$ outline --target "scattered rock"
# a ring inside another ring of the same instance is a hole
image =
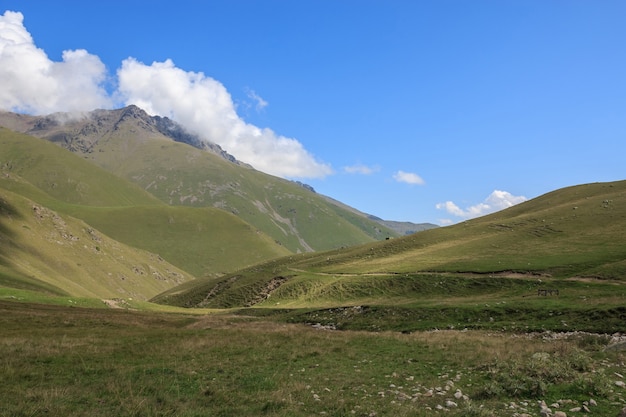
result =
[[[458,404],[456,402],[449,400],[448,399],[445,403],[445,407],[447,408],[451,408],[458,407]]]

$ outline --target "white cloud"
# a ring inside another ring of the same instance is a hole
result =
[[[238,116],[231,96],[221,83],[201,73],[189,72],[176,67],[171,60],[145,65],[132,58],[125,59],[117,72],[119,90],[110,95],[106,90],[107,70],[99,57],[81,49],[63,51],[61,63],[52,61],[43,50],[36,47],[32,37],[23,24],[24,16],[18,12],[6,11],[0,18],[0,109],[36,114],[89,111],[98,108],[110,108],[121,102],[137,105],[151,114],[170,117],[201,137],[218,144],[237,158],[266,173],[289,178],[320,178],[332,173],[331,167],[316,160],[297,140],[279,135],[267,128],[260,128],[247,123]],[[259,110],[269,104],[250,89],[248,94]]]
[[[514,205],[518,204],[527,200],[527,198],[523,196],[514,196],[507,191],[494,190],[484,201],[475,205],[462,209],[458,205],[451,201],[436,204],[436,209],[444,210],[450,214],[465,219],[474,218],[505,209]]]
[[[356,165],[349,166],[345,166],[344,169],[345,172],[350,174],[354,174],[369,175],[379,171],[381,167],[375,166],[371,167],[366,165],[360,164],[354,164]]]
[[[400,170],[393,175],[393,177],[396,181],[414,185],[422,185],[426,182],[418,175],[414,173],[405,172]]]
[[[36,47],[30,34],[23,25],[24,16],[18,12],[6,11],[0,18],[0,108],[37,114],[44,114],[59,111],[80,111],[111,106],[112,102],[103,85],[106,80],[106,68],[99,58],[83,50],[65,50],[62,55],[62,62],[55,62],[49,59],[44,51]]]
[[[122,67],[118,70],[119,92],[126,104],[135,104],[150,113],[170,117],[207,140],[217,143],[240,160],[249,163],[259,170],[278,176],[292,178],[320,178],[332,173],[330,166],[317,161],[297,140],[278,135],[270,129],[257,127],[247,123],[238,116],[231,96],[220,82],[201,73],[185,71],[175,66],[171,60],[146,65],[132,58],[128,58],[122,63]]]

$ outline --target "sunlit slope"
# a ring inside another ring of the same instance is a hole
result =
[[[331,254],[329,262],[310,262],[307,267],[327,272],[409,272],[422,271],[486,273],[504,271],[517,271],[543,273],[559,277],[580,276],[619,279],[626,278],[626,181],[580,185],[558,190],[500,212],[449,227],[421,232],[414,235],[379,244]]]
[[[110,167],[113,172],[134,182],[167,204],[200,207],[216,207],[236,215],[265,233],[293,252],[319,250],[355,245],[395,235],[394,233],[372,221],[332,205],[316,194],[294,183],[231,163],[214,154],[178,142],[153,140],[133,144],[131,153],[120,144],[129,140],[120,129],[104,146],[103,151],[96,154],[94,162]],[[113,167],[112,160],[118,161],[117,167]]]
[[[0,126],[0,167],[5,173],[18,175],[42,191],[58,200],[66,203],[93,206],[114,206],[157,205],[162,204],[159,200],[139,187],[105,170],[100,169],[89,162],[47,141],[14,132]]]
[[[526,300],[527,295],[535,295],[538,286],[555,281],[576,289],[574,298],[588,294],[584,288],[578,288],[580,279],[592,278],[596,282],[626,280],[626,181],[611,183],[589,184],[558,190],[501,212],[452,226],[424,231],[410,236],[322,253],[286,257],[242,270],[218,280],[201,280],[173,288],[155,298],[158,302],[187,306],[235,307],[258,305],[287,307],[349,305],[355,303],[390,304],[419,302],[425,305],[458,304],[464,302],[496,298]],[[602,288],[603,296],[612,294],[611,289]]]
[[[248,265],[290,253],[287,249],[232,214],[211,207],[170,207],[136,185],[114,175],[74,154],[47,141],[0,128],[0,187],[30,199],[59,213],[64,213],[83,220],[106,235],[123,243],[159,254],[163,259],[196,276],[216,276]]]
[[[0,189],[0,240],[2,244],[0,252],[0,286],[21,289],[40,291],[53,294],[64,294],[78,297],[147,299],[168,288],[192,279],[191,275],[172,265],[154,254],[119,243],[80,220],[56,212],[8,191]]]
[[[384,239],[399,234],[354,210],[332,202],[303,185],[261,173],[230,156],[215,144],[208,144],[167,118],[152,117],[138,107],[132,105],[121,109],[111,110],[99,110],[79,116],[61,113],[39,117],[0,112],[0,124],[53,142],[112,173],[129,180],[167,204],[200,207],[215,207],[234,214],[269,236],[293,253],[332,249]]]
[[[233,215],[218,209],[207,207],[166,207],[148,206],[143,207],[99,208],[84,207],[74,210],[80,217],[98,229],[107,231],[108,235],[115,239],[157,254],[198,277],[223,275],[228,272],[273,258],[284,256],[290,253],[286,248],[277,244],[266,235]]]

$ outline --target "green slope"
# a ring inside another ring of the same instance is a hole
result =
[[[106,230],[109,236],[117,240],[149,251],[157,254],[196,276],[218,276],[269,259],[289,254],[288,250],[276,244],[268,237],[233,215],[214,208],[137,206],[139,207],[105,208],[82,207],[71,211],[100,230]]]
[[[0,286],[37,291],[57,295],[68,295],[77,297],[146,299],[175,285],[191,280],[193,276],[179,269],[153,254],[115,241],[80,220],[56,212],[11,192],[0,189],[0,239],[2,243],[0,255]]]
[[[611,183],[589,184],[558,190],[501,212],[448,227],[428,230],[397,239],[321,253],[286,257],[237,272],[216,281],[198,281],[174,288],[154,299],[159,302],[185,306],[243,307],[255,305],[269,307],[324,307],[360,304],[429,306],[447,304],[475,303],[500,297],[526,303],[541,285],[572,291],[571,299],[590,297],[589,281],[601,286],[602,300],[623,303],[626,296],[622,283],[626,276],[626,181]]]
[[[212,206],[231,212],[262,231],[293,252],[302,252],[328,249],[359,244],[395,235],[395,233],[372,221],[342,209],[328,202],[320,196],[294,183],[234,164],[214,154],[187,145],[166,140],[134,141],[132,147],[122,145],[134,139],[120,128],[102,144],[102,152],[93,153],[94,162],[137,184],[167,204],[200,207]]]
[[[92,163],[80,158],[49,142],[26,135],[20,134],[0,127],[0,167],[5,174],[14,174],[26,180],[40,190],[60,201],[67,203],[91,206],[115,206],[156,205],[160,203],[157,199],[134,184],[130,183],[107,171],[94,167]]]
[[[94,111],[78,119],[65,114],[36,117],[4,112],[0,112],[0,124],[56,143],[109,171],[138,185],[167,204],[200,207],[216,207],[232,213],[262,231],[292,252],[304,252],[330,249],[374,241],[397,235],[394,231],[362,214],[315,193],[299,184],[264,174],[236,161],[217,146],[205,143],[168,119],[152,117],[136,106],[129,106],[123,109]]]
[[[28,198],[47,208],[79,218],[105,234],[125,244],[157,253],[169,262],[194,275],[201,276],[214,276],[258,262],[287,254],[288,250],[235,216],[214,208],[170,207],[135,185],[102,169],[90,162],[47,141],[0,128],[0,187]]]
[[[347,269],[354,272],[394,272],[399,273],[415,271],[457,272],[464,271],[487,273],[510,270],[548,274],[559,277],[583,276],[610,279],[623,279],[626,274],[626,241],[623,236],[626,231],[626,180],[612,183],[597,183],[564,188],[497,213],[449,227],[426,231],[381,245],[333,255],[334,261],[331,265],[318,264],[314,267],[329,272]]]

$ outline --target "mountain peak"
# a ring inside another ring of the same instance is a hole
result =
[[[84,153],[91,153],[96,145],[105,135],[120,130],[125,125],[132,124],[128,128],[133,134],[133,138],[138,140],[145,139],[154,135],[161,135],[177,142],[185,143],[199,149],[211,152],[230,162],[247,167],[251,166],[241,162],[218,145],[202,139],[199,135],[191,133],[182,126],[167,117],[151,116],[144,110],[136,105],[132,104],[122,108],[111,110],[100,109],[85,113],[58,113],[42,116],[30,116],[7,112],[0,112],[0,124],[18,132],[50,140],[74,152]]]
[[[135,105],[131,104],[126,107],[119,109],[121,113],[120,120],[128,118],[135,118],[144,120],[148,120],[151,116],[141,108]]]

